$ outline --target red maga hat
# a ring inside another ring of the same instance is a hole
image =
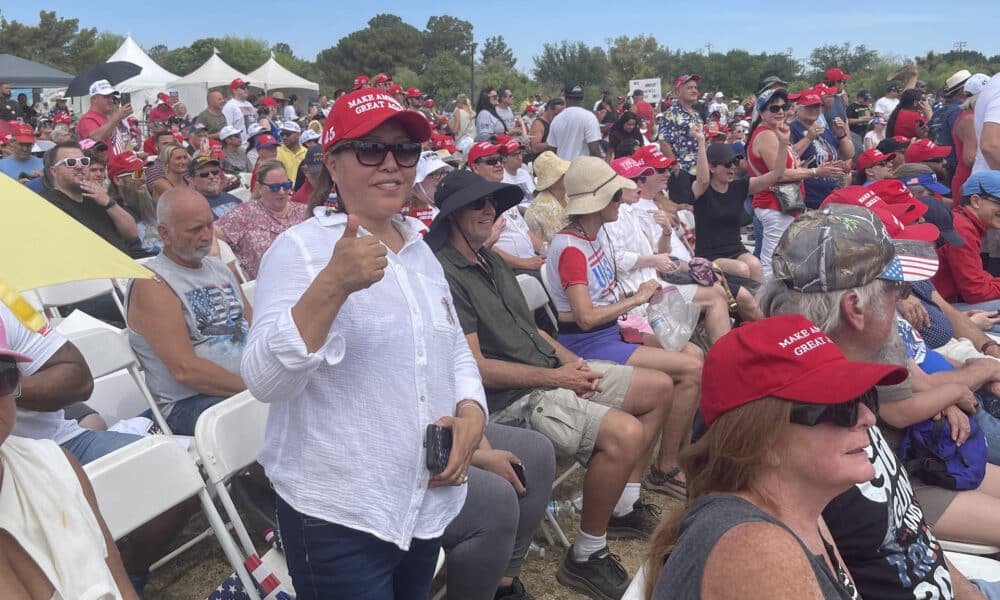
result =
[[[321,142],[325,150],[340,141],[362,137],[390,119],[396,119],[407,131],[414,141],[422,143],[430,138],[431,132],[430,125],[424,115],[416,111],[405,109],[390,93],[375,89],[361,89],[341,96],[333,106],[327,118]]]

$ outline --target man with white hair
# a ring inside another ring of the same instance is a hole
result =
[[[158,231],[163,241],[163,251],[145,264],[159,276],[155,279],[134,280],[126,292],[128,339],[146,374],[147,383],[174,434],[193,435],[198,416],[207,408],[247,388],[240,375],[240,364],[249,326],[250,308],[234,276],[218,258],[208,256],[212,244],[214,215],[206,199],[194,188],[176,187],[164,193],[157,202]]]

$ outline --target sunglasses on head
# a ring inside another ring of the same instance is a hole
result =
[[[879,408],[877,391],[873,388],[860,396],[843,403],[827,405],[821,405],[793,402],[790,423],[811,427],[826,423],[845,428],[855,427],[859,421],[860,411],[859,407],[863,403],[873,414],[878,415]]]
[[[781,104],[773,104],[768,106],[767,109],[768,112],[775,114],[782,112],[786,112],[788,109],[788,104],[783,103]]]
[[[388,153],[392,153],[398,166],[407,168],[416,166],[422,151],[421,143],[408,142],[393,144],[388,144],[376,141],[358,140],[344,142],[341,148],[348,148],[354,150],[358,162],[365,166],[373,167],[382,165]]]
[[[220,173],[220,169],[216,168],[205,171],[197,172],[197,176],[201,178],[215,177]],[[276,189],[272,189],[272,191],[277,191]]]
[[[73,157],[65,158],[55,163],[53,166],[56,167],[63,165],[73,169],[79,165],[85,167],[90,165],[91,161],[90,157],[85,156],[83,157]]]
[[[278,193],[280,189],[286,192],[290,191],[293,187],[293,182],[289,181],[277,183],[261,183],[266,187],[273,193]]]
[[[15,362],[5,360],[0,362],[0,397],[5,397],[13,394],[17,387],[20,377],[20,373]]]
[[[488,195],[481,197],[477,199],[473,202],[468,205],[471,209],[476,210],[483,210],[488,202],[495,208],[495,203],[492,195],[488,194]]]
[[[502,162],[503,157],[499,156],[493,156],[489,157],[479,158],[474,161],[477,164],[483,164],[491,166],[494,166]]]

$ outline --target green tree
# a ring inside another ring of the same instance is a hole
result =
[[[635,37],[621,36],[609,40],[608,60],[610,68],[608,86],[614,90],[618,90],[619,94],[631,92],[627,89],[629,80],[650,78],[661,76],[656,65],[665,62],[666,54],[653,36],[640,35]]]
[[[567,82],[574,82],[593,87],[606,85],[610,67],[605,51],[599,47],[588,47],[583,41],[573,42],[563,40],[557,44],[553,43],[544,43],[542,53],[534,58],[534,74],[537,80],[544,84],[556,84],[560,86]]]
[[[468,64],[473,38],[473,26],[470,22],[446,15],[432,16],[428,19],[423,35],[424,39],[424,56],[433,57],[441,53],[448,53],[455,57],[464,64]]]
[[[426,94],[438,100],[440,106],[460,93],[468,93],[470,81],[470,68],[468,64],[463,64],[455,55],[448,53],[439,53],[429,61],[424,71],[419,77],[419,88]]]
[[[45,64],[70,73],[74,73],[91,64],[98,62],[95,57],[94,46],[97,35],[96,28],[79,29],[79,19],[59,18],[55,12],[41,10],[38,25],[27,25],[18,21],[9,21],[0,15],[0,52],[14,55]]]
[[[516,61],[513,51],[506,43],[502,35],[487,37],[481,51],[481,61],[483,64],[495,62],[508,68],[514,68]]]
[[[885,62],[877,51],[868,49],[863,43],[852,48],[850,44],[846,42],[840,45],[833,44],[820,46],[812,50],[807,64],[812,67],[812,72],[806,74],[814,80],[820,82],[826,70],[832,67],[838,67],[849,73],[860,73],[873,70]]]
[[[378,14],[369,21],[367,27],[347,35],[334,46],[321,51],[316,58],[316,63],[322,82],[337,87],[346,87],[360,73],[371,75],[380,72],[393,73],[404,66],[418,73],[423,70],[425,57],[422,52],[424,37],[421,31],[403,21],[400,17],[390,14]]]

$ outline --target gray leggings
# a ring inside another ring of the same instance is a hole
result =
[[[476,468],[469,469],[468,493],[463,509],[444,531],[442,545],[446,553],[448,597],[464,600],[492,600],[500,578],[517,576],[534,534],[540,524],[550,497],[555,468],[555,454],[551,442],[541,434],[529,430],[488,423],[485,434],[493,448],[512,451],[524,464],[528,495],[519,499],[512,485],[506,480],[491,472]]]

